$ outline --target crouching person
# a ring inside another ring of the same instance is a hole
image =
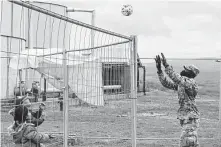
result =
[[[33,111],[29,109],[29,111],[31,115],[28,120],[28,122],[32,123],[36,126],[35,127],[39,126],[44,122],[45,118],[46,115],[44,111],[46,108],[45,104],[44,103],[40,103],[39,108],[39,110],[35,112],[33,112]]]
[[[9,133],[13,138],[13,142],[14,142],[16,147],[42,147],[45,146],[41,143],[45,143],[50,141],[50,139],[55,138],[51,136],[51,135],[39,133],[35,127],[34,124],[25,122],[27,117],[28,119],[28,109],[26,106],[20,105],[15,110],[14,117],[14,121],[13,125],[9,126],[8,129]]]
[[[26,118],[26,122],[34,124],[35,128],[36,127],[40,126],[44,121],[45,119],[45,111],[44,113],[45,108],[45,104],[43,103],[40,104],[39,109],[38,111],[34,112],[31,110],[31,104],[29,99],[28,96],[24,96],[23,98],[17,99],[16,98],[15,104],[15,108],[11,109],[9,112],[10,115],[14,116],[15,110],[17,107],[21,105],[26,106],[27,109],[28,107],[28,117]]]

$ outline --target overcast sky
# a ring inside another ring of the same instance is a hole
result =
[[[126,35],[138,35],[138,52],[141,57],[153,57],[161,52],[165,53],[166,57],[220,57],[221,53],[221,1],[202,1],[204,2],[196,1],[161,1],[153,0],[155,1],[143,0],[126,1],[120,0],[57,0],[53,3],[58,3],[69,7],[85,9],[96,9],[96,26],[119,33]],[[70,17],[84,22],[89,23],[91,18],[89,14],[85,13],[76,13],[71,13]],[[124,4],[130,4],[133,8],[133,14],[127,17],[122,15],[121,9]],[[7,11],[3,20],[8,22],[4,20],[11,17],[6,17]],[[4,26],[8,26],[7,22]],[[8,29],[4,29],[3,31]]]
[[[206,1],[202,2],[196,1],[169,1],[171,2],[159,1],[136,0],[132,1],[112,0],[77,0],[73,1],[58,2],[71,7],[87,9],[96,9],[96,24],[97,26],[127,35],[138,35],[138,52],[141,57],[152,57],[156,54],[163,52],[169,57],[219,57],[221,54],[221,1]],[[129,4],[133,6],[133,14],[127,18],[121,14],[121,8],[123,4]],[[90,17],[86,14],[71,14],[71,17],[85,22],[90,23]]]

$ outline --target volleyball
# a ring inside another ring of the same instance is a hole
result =
[[[125,16],[129,16],[133,13],[133,9],[131,5],[123,5],[123,6],[121,10],[122,14]]]

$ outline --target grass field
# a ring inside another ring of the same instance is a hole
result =
[[[70,134],[77,136],[80,141],[75,147],[130,147],[131,145],[131,119],[131,101],[128,99],[123,99],[108,98],[104,107],[70,106],[69,123],[69,130]],[[154,64],[146,64],[147,70],[146,79],[147,85],[146,87],[148,92],[145,96],[141,93],[138,94],[137,107],[137,147],[174,147],[179,145],[180,127],[179,122],[176,118],[176,112],[178,108],[178,101],[176,92],[172,91],[169,91],[161,86],[157,78],[155,66]],[[201,73],[197,79],[200,88],[197,103],[199,110],[201,113],[201,121],[198,135],[199,133],[201,147],[221,147],[221,141],[218,137],[219,129],[218,125],[219,85],[219,64],[211,61],[211,62],[198,61],[193,63],[201,69]],[[53,107],[48,106],[46,121],[38,128],[40,132],[62,132],[63,124],[63,113],[59,111],[59,105],[54,103]],[[2,111],[1,116],[2,127],[2,132],[6,132],[9,125],[12,121],[12,117],[7,114],[7,112]],[[2,134],[1,144],[3,147],[12,145],[12,138],[6,134]],[[62,136],[57,135],[55,139],[50,143],[47,143],[47,146],[59,147],[62,146]],[[178,62],[168,62],[174,65],[175,70],[180,71],[183,64],[187,64],[190,62],[182,61]],[[143,138],[172,138],[170,139],[146,140]],[[112,136],[113,137],[118,139],[105,139]],[[93,139],[97,137],[102,137],[103,139]]]

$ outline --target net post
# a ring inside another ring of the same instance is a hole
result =
[[[64,80],[63,95],[63,106],[64,110],[63,112],[64,116],[63,127],[64,125],[64,130],[63,147],[68,147],[68,135],[69,137],[68,130],[68,110],[69,112],[68,107],[68,78],[67,65],[66,50],[64,47],[63,52],[63,64]]]
[[[220,93],[219,106],[219,120],[218,124],[219,132],[219,138],[221,138],[221,62],[219,62],[220,66]]]
[[[46,78],[44,78],[44,89],[42,97],[42,101],[46,101],[47,97],[46,99],[46,84],[47,86],[46,81],[47,83]]]
[[[136,108],[137,102],[137,36],[131,36],[132,40],[131,55],[131,66],[130,70],[131,80],[131,92],[132,106],[131,113],[132,117],[131,115],[132,121],[132,147],[136,147],[136,124],[137,126],[136,122],[137,120],[136,116],[137,106]]]

